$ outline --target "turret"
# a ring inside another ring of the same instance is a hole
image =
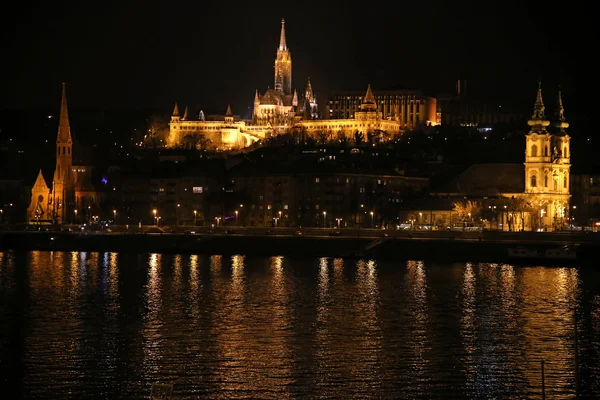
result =
[[[226,113],[224,118],[226,123],[233,123],[234,121],[234,117],[232,113],[230,105],[228,105]]]
[[[538,83],[538,89],[535,103],[534,104],[534,111],[532,117],[528,122],[528,125],[532,127],[532,132],[541,133],[545,132],[547,126],[551,123],[545,119],[545,107],[543,102],[541,84],[541,80]]]
[[[558,128],[561,133],[564,133],[569,124],[566,120],[564,113],[564,109],[563,105],[561,91],[559,87],[557,98],[557,103],[555,115],[555,121],[553,125]]]
[[[362,101],[361,106],[361,110],[364,111],[376,111],[377,109],[376,101],[372,92],[370,84],[369,83],[367,90],[367,91]]]
[[[171,118],[171,122],[179,121],[181,120],[180,116],[177,102],[175,102],[174,109]]]
[[[189,119],[188,110],[188,106],[186,106],[184,112],[184,116],[183,114],[182,120],[187,120]]]

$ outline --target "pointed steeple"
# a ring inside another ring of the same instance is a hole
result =
[[[368,84],[367,92],[366,92],[365,96],[362,101],[361,108],[361,110],[364,110],[375,111],[377,108],[376,102],[373,94],[371,88],[370,84]]]
[[[261,102],[260,101],[258,90],[259,89],[256,89],[254,102],[257,103]]]
[[[285,27],[285,22],[283,18],[282,17],[281,26],[280,40],[279,49],[282,50],[286,50],[287,48],[286,44]]]
[[[62,94],[61,107],[57,140],[57,142],[62,143],[69,143],[72,141],[71,137],[69,120],[68,113],[66,94],[66,84],[62,82]]]
[[[294,92],[292,102],[292,106],[296,107],[298,104],[298,99],[297,92],[295,89]]]
[[[310,80],[310,78],[308,78],[305,92],[305,96],[310,103],[314,103],[315,102],[315,98]]]
[[[532,117],[528,122],[528,125],[532,127],[534,131],[545,131],[545,127],[549,125],[549,121],[545,120],[545,107],[543,101],[542,94],[541,81],[538,81],[538,89],[535,103],[534,104],[534,111]]]
[[[48,188],[44,177],[42,171],[42,169],[40,169],[37,177],[33,187],[33,190],[36,190],[37,187],[38,191],[40,188]]]
[[[228,116],[233,116],[230,105],[228,105],[227,110],[225,115]]]
[[[179,112],[178,105],[176,101],[174,107],[174,108],[172,116],[176,116],[176,117],[180,115]]]
[[[559,128],[561,132],[562,132],[566,131],[564,130],[569,127],[569,123],[567,122],[564,114],[564,110],[561,91],[559,86],[559,88],[557,98],[557,103],[555,116],[556,120],[554,125],[558,128]]]
[[[184,114],[182,118],[182,120],[188,120],[189,116],[188,113],[188,106],[186,105],[184,112]]]

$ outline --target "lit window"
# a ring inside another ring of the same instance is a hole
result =
[[[195,187],[197,186],[193,187],[193,193],[203,193],[203,187]]]
[[[317,205],[319,204],[315,205],[315,209],[318,210],[319,210],[319,205]]]
[[[321,182],[320,181],[318,177],[316,178],[315,179],[316,184],[317,183]]]
[[[159,192],[163,192],[166,190],[163,188],[159,188]]]
[[[271,205],[268,205],[267,208],[269,211],[271,209]]]
[[[288,210],[288,205],[286,205],[288,204],[284,205],[283,209],[284,207],[284,210]]]

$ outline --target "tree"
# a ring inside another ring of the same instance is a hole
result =
[[[337,134],[337,141],[340,145],[342,148],[346,148],[348,145],[348,138],[343,130],[339,130]]]
[[[469,200],[464,202],[455,202],[453,205],[454,209],[453,210],[458,220],[462,222],[467,222],[476,221],[480,218],[483,209],[481,203],[475,201]]]
[[[364,134],[360,131],[356,131],[354,134],[354,143],[356,147],[360,147],[364,142]]]
[[[167,141],[167,137],[169,133],[169,117],[165,115],[159,114],[155,114],[150,117],[147,121],[147,133],[145,136],[145,145],[152,148],[162,147]]]
[[[327,142],[328,136],[326,131],[318,131],[316,134],[317,142],[320,144],[326,144]]]

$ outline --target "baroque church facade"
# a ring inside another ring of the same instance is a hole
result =
[[[417,225],[426,225],[450,227],[456,225],[459,212],[456,205],[470,202],[478,206],[469,211],[468,220],[463,220],[459,223],[509,231],[552,231],[567,226],[570,215],[571,194],[570,189],[570,173],[571,159],[570,138],[566,131],[569,126],[565,118],[562,96],[559,90],[553,121],[547,120],[540,82],[538,87],[533,114],[528,122],[529,130],[525,136],[524,151],[524,164],[474,164],[449,182],[434,189],[426,200],[412,208],[408,218]]]
[[[319,113],[318,103],[309,78],[303,93],[299,94],[292,84],[292,57],[286,41],[285,20],[281,21],[280,41],[277,51],[274,66],[274,86],[261,95],[257,90],[255,94],[253,112],[251,120],[243,120],[232,114],[230,106],[223,117],[207,120],[201,111],[198,118],[191,118],[187,106],[182,117],[176,102],[170,122],[167,147],[181,147],[186,141],[186,136],[202,135],[211,141],[218,150],[242,148],[273,135],[281,134],[291,129],[300,129],[309,133],[328,132],[332,134],[350,136],[359,131],[365,134],[377,131],[388,137],[403,131],[401,123],[396,119],[383,118],[370,86],[361,100],[360,110],[353,114],[353,118],[337,119],[322,119]]]
[[[73,142],[70,129],[66,93],[66,86],[63,82],[61,105],[58,130],[56,141],[56,161],[51,186],[48,186],[42,170],[39,171],[31,192],[31,198],[26,220],[30,223],[43,224],[59,223],[57,224],[74,223],[85,220],[86,209],[90,210],[93,205],[97,205],[99,194],[91,184],[91,166],[74,163]]]

